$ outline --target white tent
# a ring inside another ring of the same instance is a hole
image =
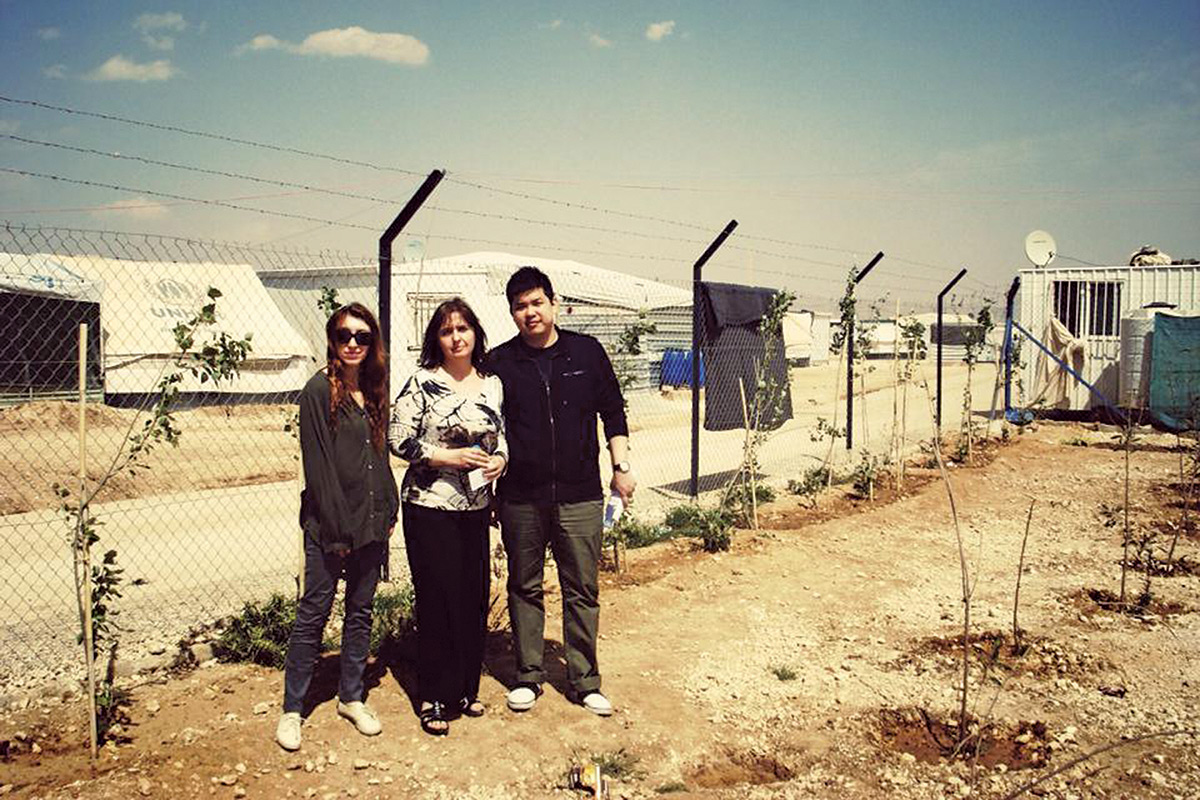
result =
[[[251,266],[242,264],[188,263],[129,261],[91,256],[53,256],[54,260],[73,273],[103,284],[101,311],[106,396],[151,393],[177,349],[173,328],[192,317],[208,300],[206,291],[213,286],[223,294],[217,301],[217,324],[199,332],[198,344],[221,331],[236,340],[251,334],[251,354],[241,369],[240,376],[217,387],[188,377],[181,386],[183,393],[200,391],[258,395],[295,392],[302,387],[314,368],[315,359],[308,344],[300,337],[277,309]]]
[[[16,294],[45,296],[89,302],[100,302],[102,286],[71,269],[63,263],[61,257],[39,254],[28,255],[2,253],[0,257],[0,290]]]
[[[0,253],[0,400],[8,402],[18,398],[24,400],[67,396],[78,391],[78,331],[81,324],[87,324],[87,391],[98,397],[101,388],[100,367],[100,313],[101,285],[70,269],[53,256]]]

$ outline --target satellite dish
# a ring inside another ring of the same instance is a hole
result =
[[[1025,242],[1025,252],[1029,261],[1036,267],[1046,267],[1054,258],[1057,252],[1055,240],[1049,233],[1041,230],[1036,230],[1027,235]]]

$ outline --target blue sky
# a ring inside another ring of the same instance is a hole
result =
[[[335,155],[410,172],[369,169],[0,101],[0,166],[333,220],[368,228],[335,227],[0,172],[0,218],[25,224],[109,229],[343,250],[370,258],[381,231],[430,169],[446,168],[450,175],[406,232],[435,257],[488,249],[579,260],[642,275],[687,281],[692,261],[731,217],[741,225],[706,274],[713,279],[787,286],[821,306],[853,263],[887,252],[870,288],[911,305],[924,304],[963,264],[970,269],[967,291],[1001,288],[1024,262],[1024,235],[1039,227],[1055,235],[1064,262],[1123,263],[1140,244],[1156,244],[1177,257],[1200,257],[1200,6],[1193,2],[891,3],[714,2],[624,3],[73,3],[0,1],[0,95]],[[12,136],[332,189],[373,199],[332,197],[18,142]]]

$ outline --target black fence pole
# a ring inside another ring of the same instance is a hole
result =
[[[378,284],[379,306],[379,319],[383,341],[390,358],[391,348],[390,328],[391,318],[391,283],[392,243],[434,190],[445,174],[444,170],[434,170],[427,177],[379,239],[379,269]]]
[[[731,220],[695,263],[693,269],[693,303],[692,326],[691,379],[691,450],[690,495],[694,500],[698,495],[699,449],[699,435],[700,347],[702,302],[701,295],[701,279],[703,267],[739,224],[736,220]]]
[[[943,368],[943,304],[944,296],[967,274],[967,270],[964,266],[959,272],[941,291],[937,297],[937,335],[936,366],[936,413],[935,417],[936,431],[940,437],[942,418]]]
[[[1006,316],[1004,346],[1005,372],[1005,418],[1014,421],[1011,417],[1012,408],[1011,403],[1011,373],[1012,369],[1011,358],[1015,296],[1020,284],[1020,279],[1018,275],[1013,280],[1006,297]]]
[[[854,358],[855,354],[854,341],[854,316],[851,316],[847,327],[845,340],[847,349],[847,405],[846,428],[846,449],[851,451],[853,444],[853,434]],[[883,257],[884,253],[880,250],[864,269],[857,273],[854,279],[854,287],[856,288],[858,284]]]

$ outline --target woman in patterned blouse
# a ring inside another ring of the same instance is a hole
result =
[[[502,385],[498,377],[482,372],[487,338],[473,310],[457,296],[440,304],[431,317],[424,336],[419,369],[405,382],[394,404],[388,435],[391,451],[409,463],[401,487],[402,525],[415,594],[418,632],[418,687],[421,727],[431,735],[446,735],[453,715],[482,716],[485,707],[477,700],[484,650],[490,583],[488,530],[493,481],[502,474],[508,461],[502,414]]]

